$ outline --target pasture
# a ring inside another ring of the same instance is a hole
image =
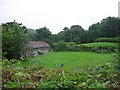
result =
[[[87,52],[49,52],[47,55],[35,57],[34,58],[26,59],[23,61],[21,61],[19,65],[22,67],[34,65],[44,65],[44,68],[53,68],[60,67],[60,66],[64,68],[70,68],[79,67],[77,68],[82,67],[93,66],[100,65],[104,64],[112,60],[113,58],[112,53],[103,53]]]

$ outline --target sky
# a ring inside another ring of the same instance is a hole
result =
[[[89,26],[95,23],[99,22],[104,18],[108,18],[106,17],[110,16],[118,17],[118,3],[120,0],[0,0],[0,24],[7,22],[11,22],[15,20],[28,28],[36,29],[41,28],[46,26],[53,34],[57,34],[58,32],[62,31],[64,27],[68,27],[69,28],[73,25],[78,25],[82,26],[85,30],[88,30]]]

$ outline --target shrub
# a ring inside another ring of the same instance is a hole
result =
[[[57,51],[66,51],[67,47],[65,42],[63,41],[61,41],[55,44],[54,45],[54,50]]]
[[[67,45],[67,51],[79,51],[79,47],[74,45]]]
[[[95,67],[90,67],[84,68],[78,69],[80,68],[66,69],[62,69],[58,68],[54,69],[35,69],[33,70],[31,66],[31,69],[25,68],[23,69],[11,68],[3,67],[2,73],[3,77],[2,82],[3,80],[3,86],[1,87],[8,88],[69,88],[71,90],[78,88],[117,88],[117,86],[119,86],[117,74],[117,72],[115,72],[111,64],[109,63],[105,63],[107,64],[97,66]]]
[[[79,47],[80,51],[91,51],[92,48],[88,46],[80,45]]]

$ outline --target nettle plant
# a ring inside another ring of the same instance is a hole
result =
[[[34,65],[30,67],[21,67],[15,66],[18,64],[16,64],[13,66],[11,66],[11,62],[7,60],[6,60],[2,63],[4,63],[2,71],[3,80],[2,78],[3,86],[1,87],[8,88],[68,88],[72,90],[72,89],[81,88],[117,88],[119,85],[118,76],[118,72],[114,69],[113,64],[109,63],[103,64],[105,65],[100,65],[93,67],[76,68],[66,69],[58,67],[59,68],[49,69],[45,69],[38,66],[34,66]]]

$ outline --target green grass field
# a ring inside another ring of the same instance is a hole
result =
[[[94,66],[104,64],[112,60],[113,58],[112,53],[102,54],[102,53],[86,52],[49,52],[47,55],[35,57],[33,58],[31,58],[21,62],[20,65],[20,66],[24,67],[23,66],[40,65],[41,65],[41,62],[44,66],[44,68],[55,68],[57,64],[58,65],[64,64],[64,66],[62,67],[67,68],[79,67]]]

